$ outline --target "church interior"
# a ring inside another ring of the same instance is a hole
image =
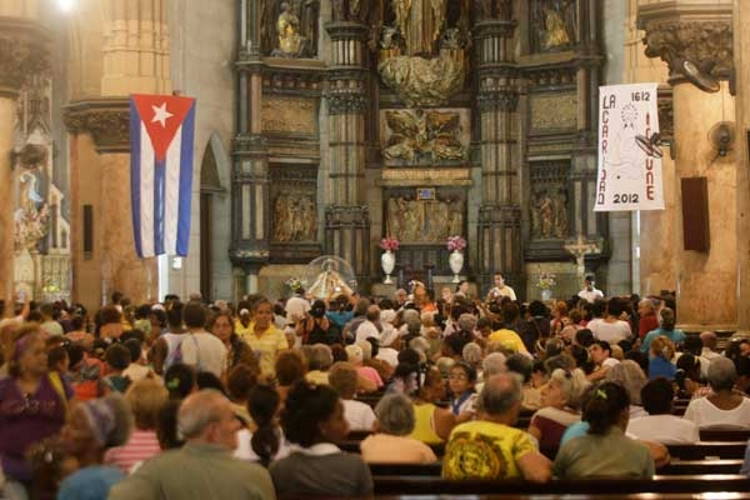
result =
[[[0,0],[0,499],[365,498],[531,497],[581,494],[583,498],[747,498],[750,468],[750,7],[746,0]]]

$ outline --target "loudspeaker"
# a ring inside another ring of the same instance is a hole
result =
[[[684,249],[707,253],[710,247],[710,238],[708,204],[707,177],[702,177],[681,178],[683,230]]]
[[[83,251],[84,259],[88,260],[93,257],[94,245],[94,230],[93,226],[94,220],[93,205],[83,205]]]

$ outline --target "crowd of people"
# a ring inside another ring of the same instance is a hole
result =
[[[698,442],[700,429],[716,427],[750,429],[750,341],[738,339],[720,350],[715,332],[688,335],[676,328],[674,297],[605,297],[588,277],[581,294],[562,301],[520,303],[499,272],[488,294],[476,297],[468,281],[433,292],[417,280],[391,297],[366,297],[348,292],[319,299],[298,288],[290,298],[273,302],[261,295],[249,295],[236,304],[168,295],[162,303],[137,305],[118,292],[96,313],[67,303],[6,305],[0,328],[0,499],[263,498],[315,496],[367,497],[374,492],[369,463],[441,464],[444,479],[513,479],[543,482],[556,478],[616,477],[648,478],[670,459],[665,445]],[[355,434],[360,438],[358,453],[343,452],[340,445]],[[674,400],[691,400],[683,417],[672,414]],[[518,425],[521,414],[530,416],[527,424]]]

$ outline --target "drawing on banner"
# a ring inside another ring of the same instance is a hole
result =
[[[661,153],[654,144],[658,139],[659,132],[657,98],[657,84],[648,84],[600,86],[599,155],[595,211],[655,210],[664,208],[661,166]]]

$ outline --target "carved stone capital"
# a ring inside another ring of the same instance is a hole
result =
[[[366,25],[355,22],[341,21],[327,23],[324,27],[333,41],[344,40],[357,40],[365,43],[369,38],[370,32],[370,28]]]
[[[46,31],[32,23],[24,21],[0,17],[0,96],[16,97],[21,88],[33,75],[46,75],[50,69],[48,42],[49,38]]]
[[[124,98],[116,98],[112,99],[94,99],[76,102],[65,107],[64,122],[69,132],[75,134],[87,133],[92,136],[98,153],[102,154],[111,153],[128,153],[130,149],[129,124],[130,116],[128,99]]]
[[[725,79],[729,78],[733,68],[733,39],[732,2],[722,0],[718,2],[694,2],[684,5],[679,2],[658,2],[641,6],[638,11],[638,27],[646,31],[643,41],[646,46],[645,53],[648,57],[659,57],[668,64],[672,77],[679,77],[681,72],[679,67],[685,59],[698,66],[703,71],[716,77]]]

